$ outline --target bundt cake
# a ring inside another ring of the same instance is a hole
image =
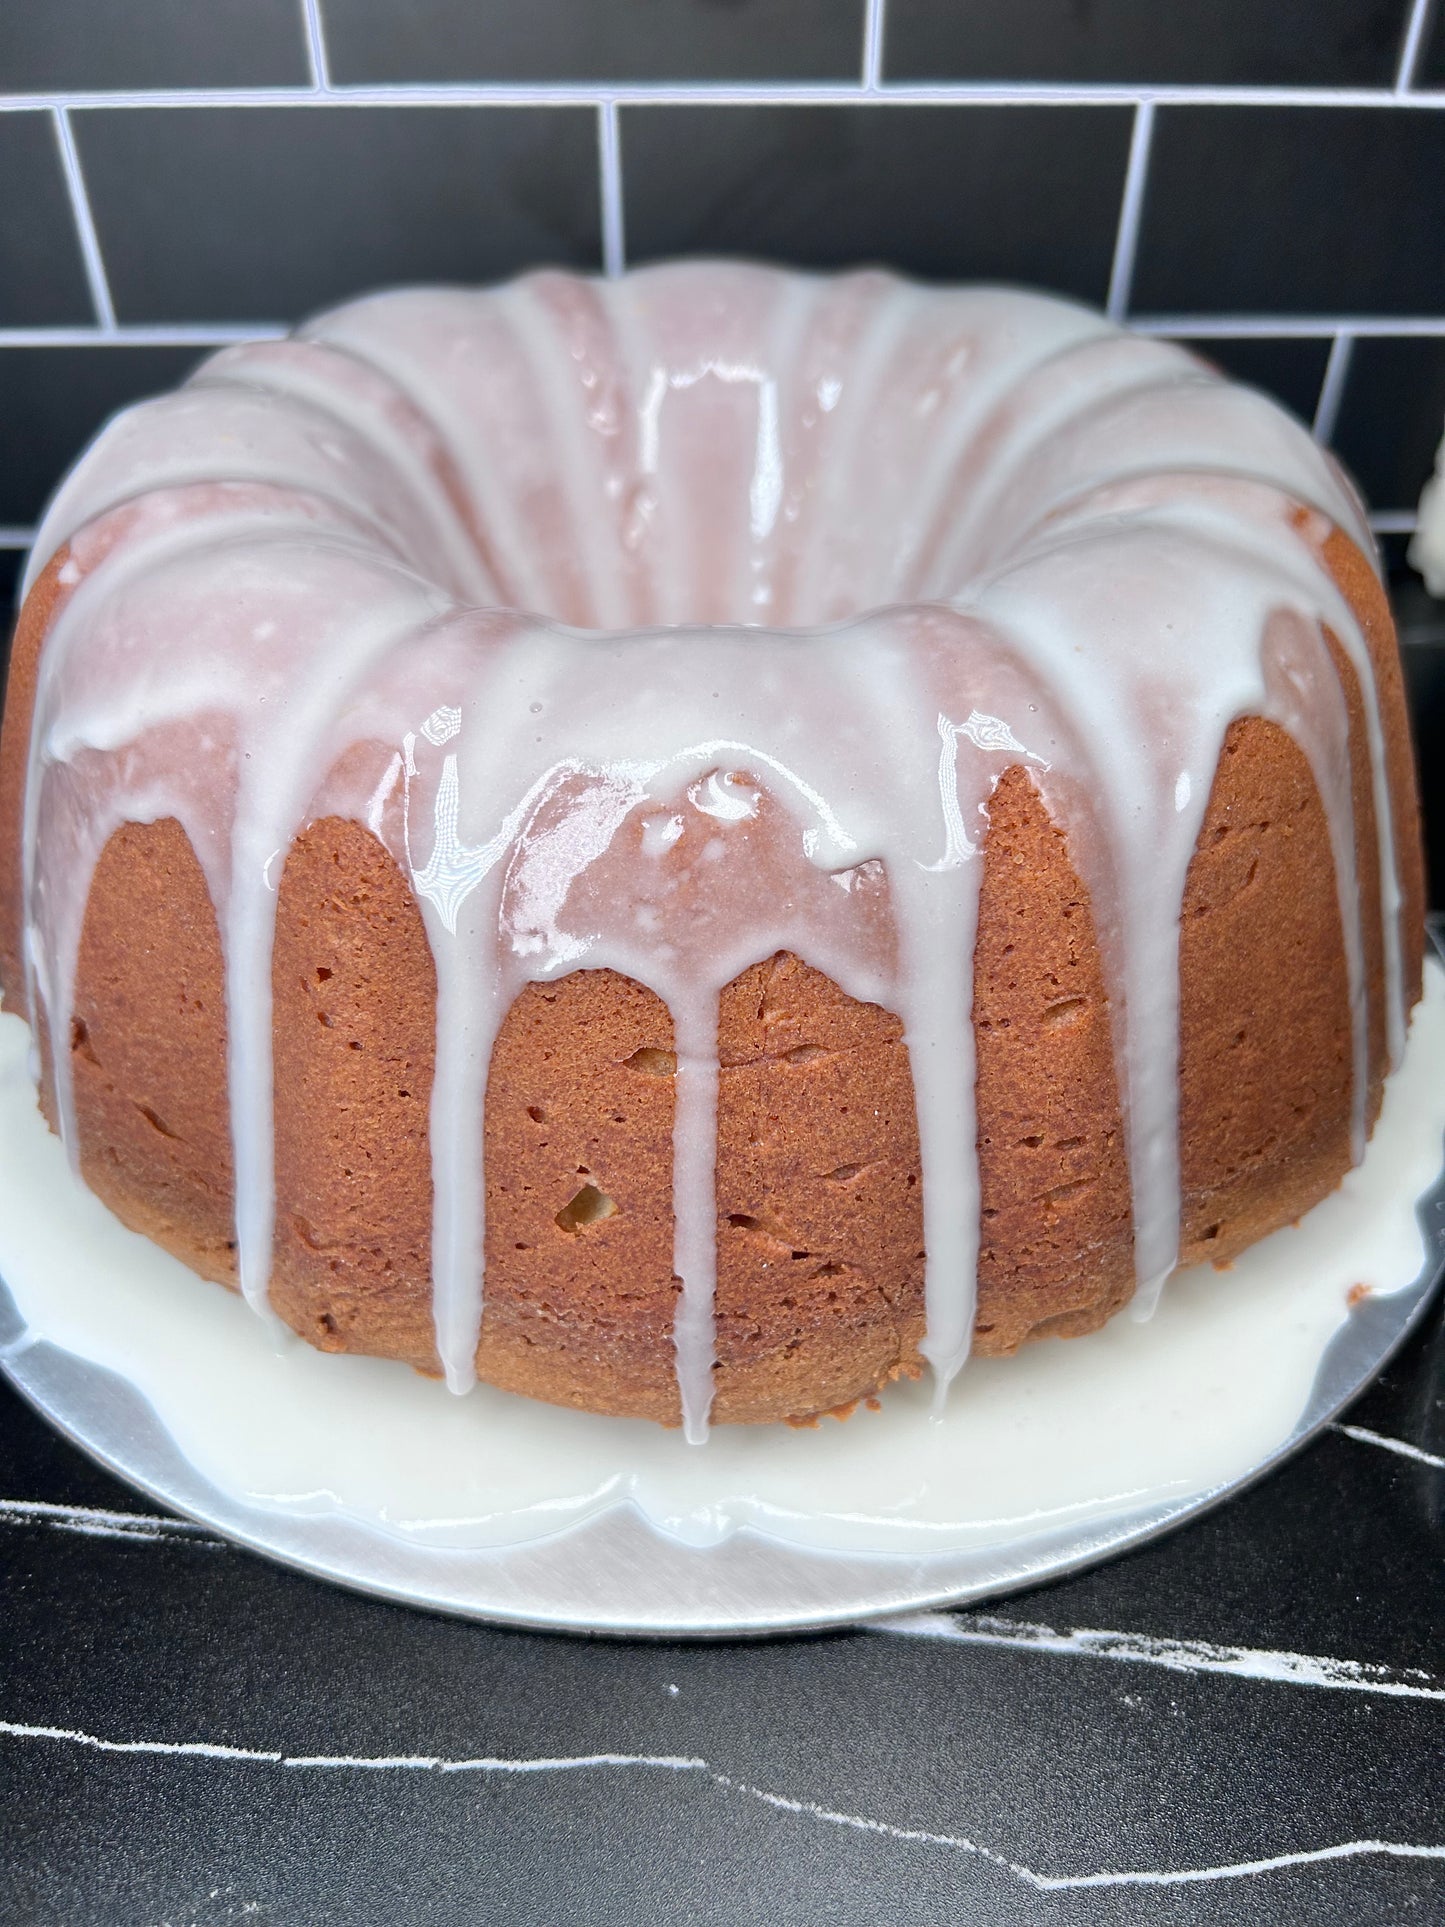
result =
[[[649,269],[610,283],[545,272],[493,291],[394,291],[338,309],[286,339],[225,348],[176,391],[113,420],[60,488],[34,547],[14,648],[0,757],[0,982],[34,1030],[41,1104],[84,1178],[119,1218],[313,1342],[595,1411],[686,1423],[808,1419],[928,1366],[944,1387],[968,1355],[1092,1330],[1185,1262],[1228,1259],[1332,1190],[1361,1152],[1420,987],[1423,913],[1414,780],[1393,627],[1358,500],[1334,463],[1289,416],[1173,345],[1129,336],[1082,307],[1018,291],[918,288],[876,271],[826,278],[705,262]]]

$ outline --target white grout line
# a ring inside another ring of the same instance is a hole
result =
[[[321,8],[321,0],[301,0],[308,61],[313,87],[319,95],[328,95],[332,90],[324,23]]]
[[[407,83],[330,86],[294,86],[0,94],[0,112],[266,107],[593,106],[610,97],[624,104],[723,106],[889,104],[903,106],[1034,105],[1127,106],[1149,101],[1161,105],[1399,109],[1428,112],[1445,111],[1445,88],[1397,93],[1391,88],[1350,88],[1019,82],[884,83],[872,91],[860,81],[840,82],[692,83]]]
[[[226,1765],[261,1766],[290,1771],[415,1772],[442,1775],[525,1776],[607,1770],[697,1775],[719,1788],[795,1817],[904,1844],[943,1849],[983,1861],[1038,1892],[1125,1887],[1166,1888],[1251,1877],[1298,1867],[1371,1856],[1445,1861],[1445,1844],[1358,1839],[1211,1866],[1090,1871],[1072,1874],[1045,1873],[971,1839],[843,1812],[764,1788],[728,1775],[698,1756],[609,1752],[569,1756],[448,1758],[430,1755],[291,1755],[279,1751],[200,1741],[114,1740],[72,1728],[0,1720],[0,1734],[17,1739],[55,1742],[102,1753],[215,1761]]]
[[[94,327],[41,327],[0,329],[0,349],[96,347],[221,346],[242,342],[279,339],[290,332],[288,324],[277,322],[253,324],[122,324],[109,331]]]
[[[1057,1630],[1048,1626],[981,1616],[959,1616],[938,1611],[873,1622],[862,1630],[975,1646],[1000,1647],[1064,1657],[1106,1660],[1151,1665],[1177,1673],[1224,1675],[1260,1683],[1297,1686],[1428,1701],[1445,1701],[1445,1679],[1416,1669],[1390,1667],[1332,1657],[1219,1645],[1203,1641],[1160,1638],[1134,1633],[1084,1628]]]
[[[1395,80],[1396,95],[1404,95],[1412,88],[1433,7],[1433,0],[1413,0]]]
[[[194,1522],[157,1514],[124,1512],[48,1502],[0,1499],[0,1525],[39,1525],[84,1536],[149,1541],[177,1538],[216,1549],[226,1549],[226,1542]]]
[[[861,75],[861,85],[869,94],[878,92],[882,85],[886,0],[866,0]]]
[[[1354,1441],[1374,1446],[1433,1469],[1445,1471],[1445,1456],[1436,1455],[1405,1441],[1379,1434],[1366,1428],[1336,1422],[1331,1429]]]
[[[1154,107],[1151,101],[1140,101],[1134,115],[1106,306],[1109,317],[1117,322],[1123,319],[1129,306],[1146,185],[1154,120]]]
[[[108,333],[115,331],[116,319],[101,252],[68,113],[61,107],[52,112],[53,129],[59,149],[90,295],[100,329]]]
[[[1357,338],[1445,338],[1445,316],[1344,316],[1132,314],[1126,322],[1131,331],[1152,336],[1233,339],[1331,340],[1342,332]],[[207,346],[282,338],[291,330],[288,322],[270,322],[118,324],[108,331],[94,326],[25,327],[0,328],[0,348],[114,346]]]
[[[601,200],[601,228],[603,271],[611,279],[625,272],[625,216],[623,192],[621,146],[618,111],[615,101],[605,101],[598,106],[599,189]]]
[[[1324,371],[1312,428],[1315,441],[1329,447],[1335,433],[1353,351],[1354,335],[1343,330],[1334,337]]]
[[[324,28],[320,0],[300,0],[308,61],[314,90],[321,94],[329,93],[331,86]]]
[[[1203,338],[1253,338],[1330,339],[1343,332],[1359,338],[1416,337],[1445,337],[1445,316],[1335,316],[1268,314],[1132,314],[1127,322],[1132,331],[1155,335],[1191,335]]]
[[[35,532],[32,528],[17,526],[0,526],[0,550],[8,550],[29,547],[33,541]],[[0,1508],[6,1502],[0,1501]]]

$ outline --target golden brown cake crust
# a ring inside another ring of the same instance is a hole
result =
[[[900,1023],[787,954],[758,960],[722,996],[718,1136],[717,1419],[758,1422],[840,1408],[921,1362],[923,1241],[917,1129]],[[420,913],[392,859],[360,825],[327,818],[296,839],[282,875],[274,963],[277,1214],[273,1302],[290,1325],[321,1348],[376,1353],[436,1371],[428,1277],[432,1201],[426,1131],[434,1057],[434,972]],[[670,1017],[653,993],[606,970],[524,989],[498,1037],[486,1099],[487,1283],[478,1368],[484,1379],[535,1398],[672,1422],[678,1415],[672,1344]],[[1303,754],[1275,725],[1247,717],[1231,727],[1187,886],[1181,935],[1181,1138],[1184,1258],[1223,1261],[1328,1193],[1349,1165],[1351,1038],[1340,915],[1325,815]],[[983,1213],[976,1348],[1007,1353],[1032,1336],[1094,1329],[1134,1288],[1129,1185],[1107,1003],[1088,896],[1029,776],[1009,769],[990,804],[975,964],[979,1155]],[[71,1048],[83,1173],[116,1213],[209,1277],[234,1285],[223,992],[217,927],[200,869],[176,823],[121,829],[98,866],[84,924]],[[1390,612],[1371,568],[1341,535],[1326,554],[1369,639],[1383,712],[1402,890],[1409,1001],[1419,993],[1424,897],[1410,745]],[[17,633],[0,754],[0,975],[9,1007],[22,1009],[19,812],[37,659],[60,597],[61,550],[29,595]],[[1359,687],[1336,649],[1351,717],[1361,900],[1378,902],[1379,876]],[[1367,915],[1372,1117],[1384,1078],[1383,958]]]

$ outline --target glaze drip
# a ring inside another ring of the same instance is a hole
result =
[[[403,866],[426,923],[439,986],[432,1104],[433,1298],[438,1355],[453,1391],[472,1384],[483,1304],[485,1088],[493,1044],[522,985],[582,968],[613,967],[666,1001],[675,1032],[674,1249],[678,1396],[688,1437],[705,1437],[713,1376],[718,996],[745,967],[786,949],[902,1018],[919,1117],[926,1254],[926,1352],[941,1394],[969,1353],[979,1241],[971,974],[989,797],[1006,768],[1028,768],[1089,887],[1109,993],[1132,1186],[1138,1310],[1147,1313],[1178,1257],[1179,910],[1226,731],[1242,715],[1278,721],[1307,755],[1335,850],[1354,1034],[1355,1150],[1363,1151],[1368,1074],[1363,918],[1380,919],[1392,1062],[1405,1033],[1400,906],[1379,706],[1366,643],[1322,556],[1333,527],[1369,548],[1356,501],[1298,424],[1168,345],[1138,341],[1070,304],[1001,290],[921,291],[876,273],[825,280],[702,263],[640,272],[612,285],[544,273],[497,291],[386,294],[319,318],[290,342],[226,349],[175,395],[129,411],[105,431],[62,489],[37,540],[30,576],[67,543],[62,603],[41,658],[24,837],[27,986],[55,1038],[68,1035],[81,923],[95,862],[117,826],[175,816],[195,848],[216,905],[225,958],[240,1273],[248,1300],[265,1307],[273,1215],[270,959],[279,871],[298,832],[327,814],[364,822]],[[1362,687],[1380,853],[1381,902],[1358,901],[1347,709],[1326,631]],[[56,1109],[74,1150],[67,1051],[54,1051]]]

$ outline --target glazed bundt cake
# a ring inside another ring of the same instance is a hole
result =
[[[1176,1264],[1230,1257],[1321,1199],[1360,1156],[1421,984],[1422,887],[1414,784],[1395,638],[1358,500],[1294,420],[1188,355],[1061,301],[996,288],[924,291],[877,272],[825,278],[696,263],[599,282],[546,272],[494,291],[397,291],[338,309],[284,340],[226,348],[177,391],[112,421],[62,486],[36,542],[14,648],[0,757],[0,981],[35,1033],[41,1103],[86,1181],[121,1219],[324,1349],[370,1353],[559,1403],[671,1422],[804,1420],[929,1366],[944,1386],[968,1355],[1094,1329],[1130,1300],[1144,1310]]]

